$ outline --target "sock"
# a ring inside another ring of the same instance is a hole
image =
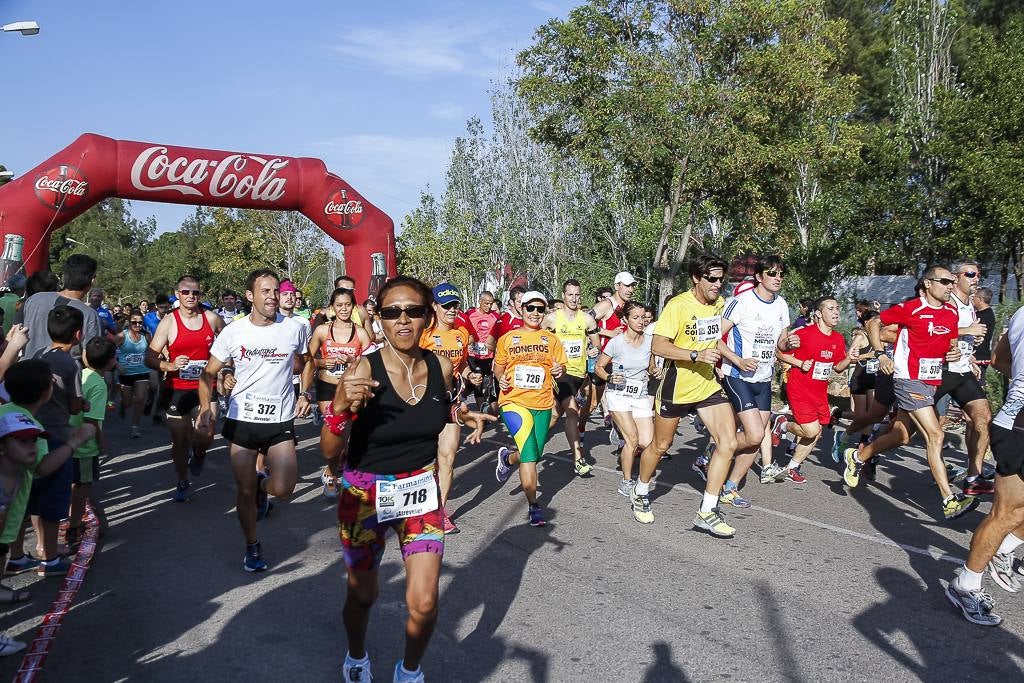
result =
[[[792,469],[794,470],[799,468],[801,464],[802,463],[798,463],[791,461],[787,464],[787,469]]]
[[[702,502],[700,508],[700,512],[708,512],[718,506],[719,498],[717,494],[704,492]]]
[[[638,478],[635,487],[635,494],[638,496],[644,496],[649,494],[650,482],[644,482]]]
[[[410,671],[404,667],[404,660],[400,665],[397,672],[396,679],[407,679],[412,680],[420,674],[420,669],[418,668],[415,670]]]
[[[982,589],[982,573],[974,572],[964,565],[959,576],[955,579],[956,587],[964,591],[977,591]]]
[[[1024,544],[1024,539],[1019,538],[1012,533],[1009,533],[1003,540],[997,552],[999,554],[1004,554],[1013,553],[1016,549],[1018,547]]]
[[[369,662],[368,653],[364,653],[364,657],[357,659],[352,656],[350,651],[346,653],[346,661],[351,664],[365,664]]]

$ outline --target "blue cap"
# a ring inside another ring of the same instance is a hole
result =
[[[455,301],[461,302],[461,295],[458,288],[453,284],[446,282],[442,282],[433,288],[433,297],[435,302],[442,305]]]

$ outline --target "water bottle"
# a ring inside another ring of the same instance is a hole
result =
[[[588,374],[594,374],[596,367],[597,357],[588,357],[587,362],[587,370]]]
[[[622,377],[622,382],[616,384],[613,388],[617,391],[623,391],[625,388],[625,381],[624,368],[623,364],[619,363],[616,367],[615,375],[616,373]]]

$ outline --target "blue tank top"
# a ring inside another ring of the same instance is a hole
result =
[[[148,374],[149,370],[145,365],[144,360],[146,350],[148,346],[148,342],[146,336],[142,335],[137,343],[131,340],[130,334],[125,333],[124,342],[117,348],[117,358],[120,368],[119,373],[127,376],[131,375]]]

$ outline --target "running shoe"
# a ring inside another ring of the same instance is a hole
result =
[[[451,521],[450,517],[447,512],[448,511],[443,511],[443,531],[445,535],[453,535],[459,533],[460,529]]]
[[[16,559],[8,559],[6,563],[6,568],[4,573],[7,575],[14,575],[19,574],[36,569],[41,562],[30,554],[27,553]]]
[[[651,505],[648,494],[638,495],[634,486],[631,492],[631,502],[633,515],[637,522],[645,524],[649,524],[654,522],[654,516],[651,510]]]
[[[574,467],[575,473],[580,477],[585,477],[591,474],[592,466],[583,458],[575,459]]]
[[[984,590],[970,591],[962,591],[955,585],[957,581],[953,580],[947,586],[945,592],[948,599],[961,610],[965,619],[972,623],[985,626],[997,626],[1003,621],[1001,617],[991,613],[995,601]]]
[[[372,681],[370,660],[366,655],[360,660],[353,659],[347,652],[343,668],[343,679],[344,683],[366,683]]]
[[[841,418],[842,414],[842,409],[837,406],[831,409],[830,414],[830,420],[829,427],[834,429],[834,428],[838,423]]]
[[[251,544],[247,544],[243,563],[243,567],[246,572],[258,572],[265,571],[268,567],[268,563],[261,557],[261,546],[259,542]]]
[[[761,484],[775,483],[784,481],[786,474],[785,469],[773,462],[766,467],[762,467],[760,478]]]
[[[954,494],[943,500],[943,512],[945,520],[952,520],[976,508],[980,502],[977,498],[960,493]]]
[[[982,470],[981,477],[987,480],[993,480],[996,474],[996,467],[992,463],[988,462],[984,462]]]
[[[845,468],[843,476],[845,483],[850,487],[855,489],[858,485],[860,480],[860,476],[863,466],[863,462],[857,458],[858,449],[854,448],[847,448],[844,452]]]
[[[512,466],[509,462],[509,456],[510,450],[503,446],[498,449],[497,456],[497,463],[495,471],[495,475],[498,482],[503,483],[507,481],[512,471]]]
[[[725,522],[720,508],[717,507],[707,512],[698,512],[692,524],[697,528],[705,530],[712,535],[721,538],[732,538],[737,530]]]
[[[945,465],[947,473],[947,479],[950,484],[958,484],[962,481],[965,480],[968,472],[967,468],[957,466],[947,462]]]
[[[392,683],[425,683],[425,678],[421,669],[419,669],[411,675],[402,673],[402,668],[404,660],[400,660],[396,665]]]
[[[786,467],[785,480],[798,484],[803,484],[808,480],[799,472],[799,467],[795,468]]]
[[[875,455],[868,460],[862,463],[861,476],[866,479],[871,481],[875,481],[876,477],[877,464],[879,456]]]
[[[612,419],[610,412],[603,415],[603,423],[605,428],[611,428],[613,424]]]
[[[192,475],[197,477],[200,476],[204,468],[206,455],[199,457],[196,453],[194,446],[190,453],[190,457],[188,463],[189,470]]]
[[[541,527],[546,525],[546,522],[544,518],[543,513],[539,504],[533,504],[529,506],[528,517],[529,525],[535,527]]]
[[[174,502],[186,502],[190,496],[189,490],[190,486],[190,482],[187,480],[180,480],[177,484],[173,498]]]
[[[995,490],[994,483],[981,477],[979,477],[973,481],[967,481],[962,487],[963,493],[968,496],[989,495],[994,494]]]
[[[842,460],[842,454],[844,442],[843,438],[847,435],[845,431],[836,430],[833,437],[833,444],[831,452],[832,458],[838,465]]]
[[[785,432],[786,426],[788,419],[786,415],[777,415],[774,419],[771,431],[772,443],[773,447],[779,446],[782,440],[782,436]]]
[[[1013,553],[1006,553],[1002,554],[996,553],[988,563],[987,568],[989,574],[995,583],[1005,590],[1012,593],[1019,592],[1024,584],[1021,579],[1014,571],[1014,566],[1016,559]]]
[[[691,468],[702,480],[707,481],[708,460],[703,456],[698,456],[691,467]]]
[[[12,655],[22,651],[26,648],[26,643],[14,639],[5,633],[0,633],[0,657]]]
[[[129,430],[129,439],[134,439],[141,438],[142,434],[140,428],[135,426],[131,426]]]
[[[269,495],[262,484],[269,476],[264,472],[257,472],[256,503],[257,517],[257,521],[263,520],[269,514],[270,510]]]
[[[60,576],[66,575],[71,566],[72,562],[67,556],[61,555],[49,561],[40,561],[35,570],[37,575],[41,577]]]
[[[321,474],[321,481],[323,486],[322,495],[327,498],[332,499],[337,498],[339,494],[339,485],[336,477],[330,474],[326,467]]]
[[[618,488],[618,493],[626,498],[630,498],[635,481],[633,480],[622,480]]]
[[[719,502],[722,503],[745,509],[751,507],[751,503],[740,495],[737,489],[733,488],[723,487],[719,497]]]

